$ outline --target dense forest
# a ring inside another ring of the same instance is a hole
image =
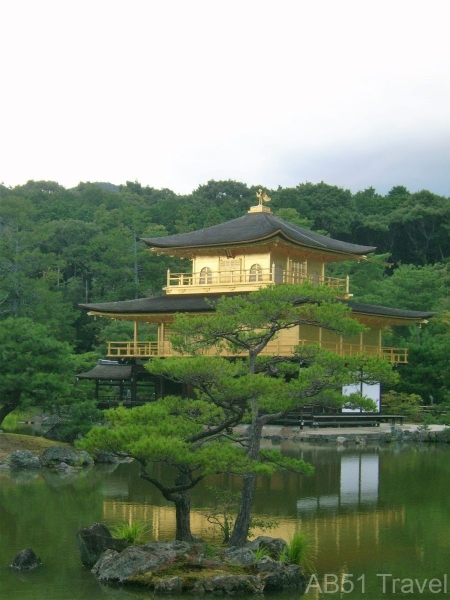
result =
[[[210,181],[187,195],[178,195],[170,190],[143,187],[137,181],[115,186],[109,183],[81,183],[71,190],[49,181],[29,182],[11,189],[0,184],[0,319],[11,317],[28,317],[37,323],[46,325],[57,340],[68,342],[78,355],[94,351],[102,357],[105,339],[126,339],[129,324],[91,318],[78,308],[78,303],[122,300],[161,294],[167,270],[188,271],[189,265],[178,260],[154,255],[139,241],[141,237],[162,236],[199,229],[241,216],[255,203],[258,186],[251,187],[235,181]],[[333,264],[327,274],[337,276],[350,275],[350,288],[355,300],[405,309],[435,311],[436,315],[427,326],[396,329],[386,333],[385,345],[409,347],[410,364],[399,368],[402,376],[397,391],[420,394],[424,404],[450,401],[447,385],[450,380],[450,303],[450,235],[450,199],[425,191],[411,193],[403,186],[395,186],[384,197],[371,188],[356,193],[323,183],[304,183],[295,187],[266,190],[271,199],[271,210],[283,219],[341,240],[377,247],[377,253],[365,261]]]

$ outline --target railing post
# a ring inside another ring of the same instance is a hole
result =
[[[167,280],[166,284],[168,288],[170,285],[170,269],[167,269]]]

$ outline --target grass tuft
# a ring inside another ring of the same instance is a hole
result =
[[[148,527],[146,523],[142,521],[137,520],[130,523],[117,523],[111,527],[111,532],[113,536],[117,538],[126,539],[129,544],[135,544],[144,543],[148,540],[145,539],[148,533]]]
[[[297,531],[290,540],[285,550],[279,560],[285,561],[287,558],[291,563],[299,565],[306,573],[315,573],[315,566],[316,552],[313,546],[313,542],[309,535],[302,531]]]
[[[269,550],[265,547],[261,545],[254,551],[256,561],[259,561],[262,557],[266,556],[270,556],[270,554]]]

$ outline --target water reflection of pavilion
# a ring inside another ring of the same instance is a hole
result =
[[[324,494],[319,493],[315,496],[310,496],[297,500],[297,507],[299,515],[321,511],[328,511],[335,512],[341,509],[356,509],[360,510],[366,508],[372,510],[378,504],[379,486],[379,453],[340,454],[340,479],[339,488],[336,493]]]
[[[304,478],[292,473],[277,474],[269,479],[263,478],[258,482],[254,514],[263,518],[273,517],[278,524],[268,532],[254,530],[255,535],[265,534],[289,540],[297,530],[304,529],[312,538],[314,547],[319,554],[317,565],[318,569],[325,569],[331,555],[335,561],[340,557],[351,558],[356,565],[365,556],[378,552],[382,530],[403,528],[405,517],[404,507],[387,507],[380,496],[382,492],[380,456],[377,449],[365,448],[358,451],[346,449],[337,450],[322,448],[307,449],[303,458],[316,465],[316,475],[312,478]],[[175,531],[175,512],[173,506],[164,502],[153,488],[138,478],[136,473],[130,479],[129,472],[118,469],[117,476],[103,482],[103,520],[108,525],[119,522],[146,521],[151,539],[173,539]],[[205,490],[200,490],[201,501],[195,500],[191,515],[192,532],[206,539],[220,541],[220,533],[212,531],[205,515]],[[219,476],[215,484],[239,490],[240,478]]]

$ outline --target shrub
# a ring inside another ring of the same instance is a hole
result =
[[[213,528],[219,528],[223,535],[223,544],[228,543],[235,521],[241,497],[241,492],[234,492],[213,486],[207,486],[207,490],[213,495],[213,501],[212,506],[207,508],[205,514],[207,521],[213,525]],[[251,517],[248,535],[250,538],[254,536],[253,530],[258,529],[262,531],[267,531],[277,526],[278,522],[269,518],[263,517],[256,518]]]
[[[103,419],[103,414],[92,401],[85,401],[71,405],[68,419],[57,424],[54,429],[48,431],[44,437],[61,441],[72,443],[76,440],[85,436],[92,427]]]
[[[388,414],[395,414],[404,415],[409,420],[415,422],[422,422],[421,407],[423,403],[422,398],[416,394],[408,394],[391,390],[387,393],[382,395],[382,411]]]
[[[440,404],[435,404],[427,407],[427,411],[424,417],[424,422],[427,424],[435,424],[450,425],[450,405],[447,403],[442,403]]]
[[[212,524],[214,528],[219,528],[222,532],[224,544],[228,543],[236,515],[240,499],[240,493],[233,492],[230,490],[223,490],[215,486],[207,486],[207,490],[212,494],[213,498],[212,506],[208,508],[205,514],[207,521]]]

